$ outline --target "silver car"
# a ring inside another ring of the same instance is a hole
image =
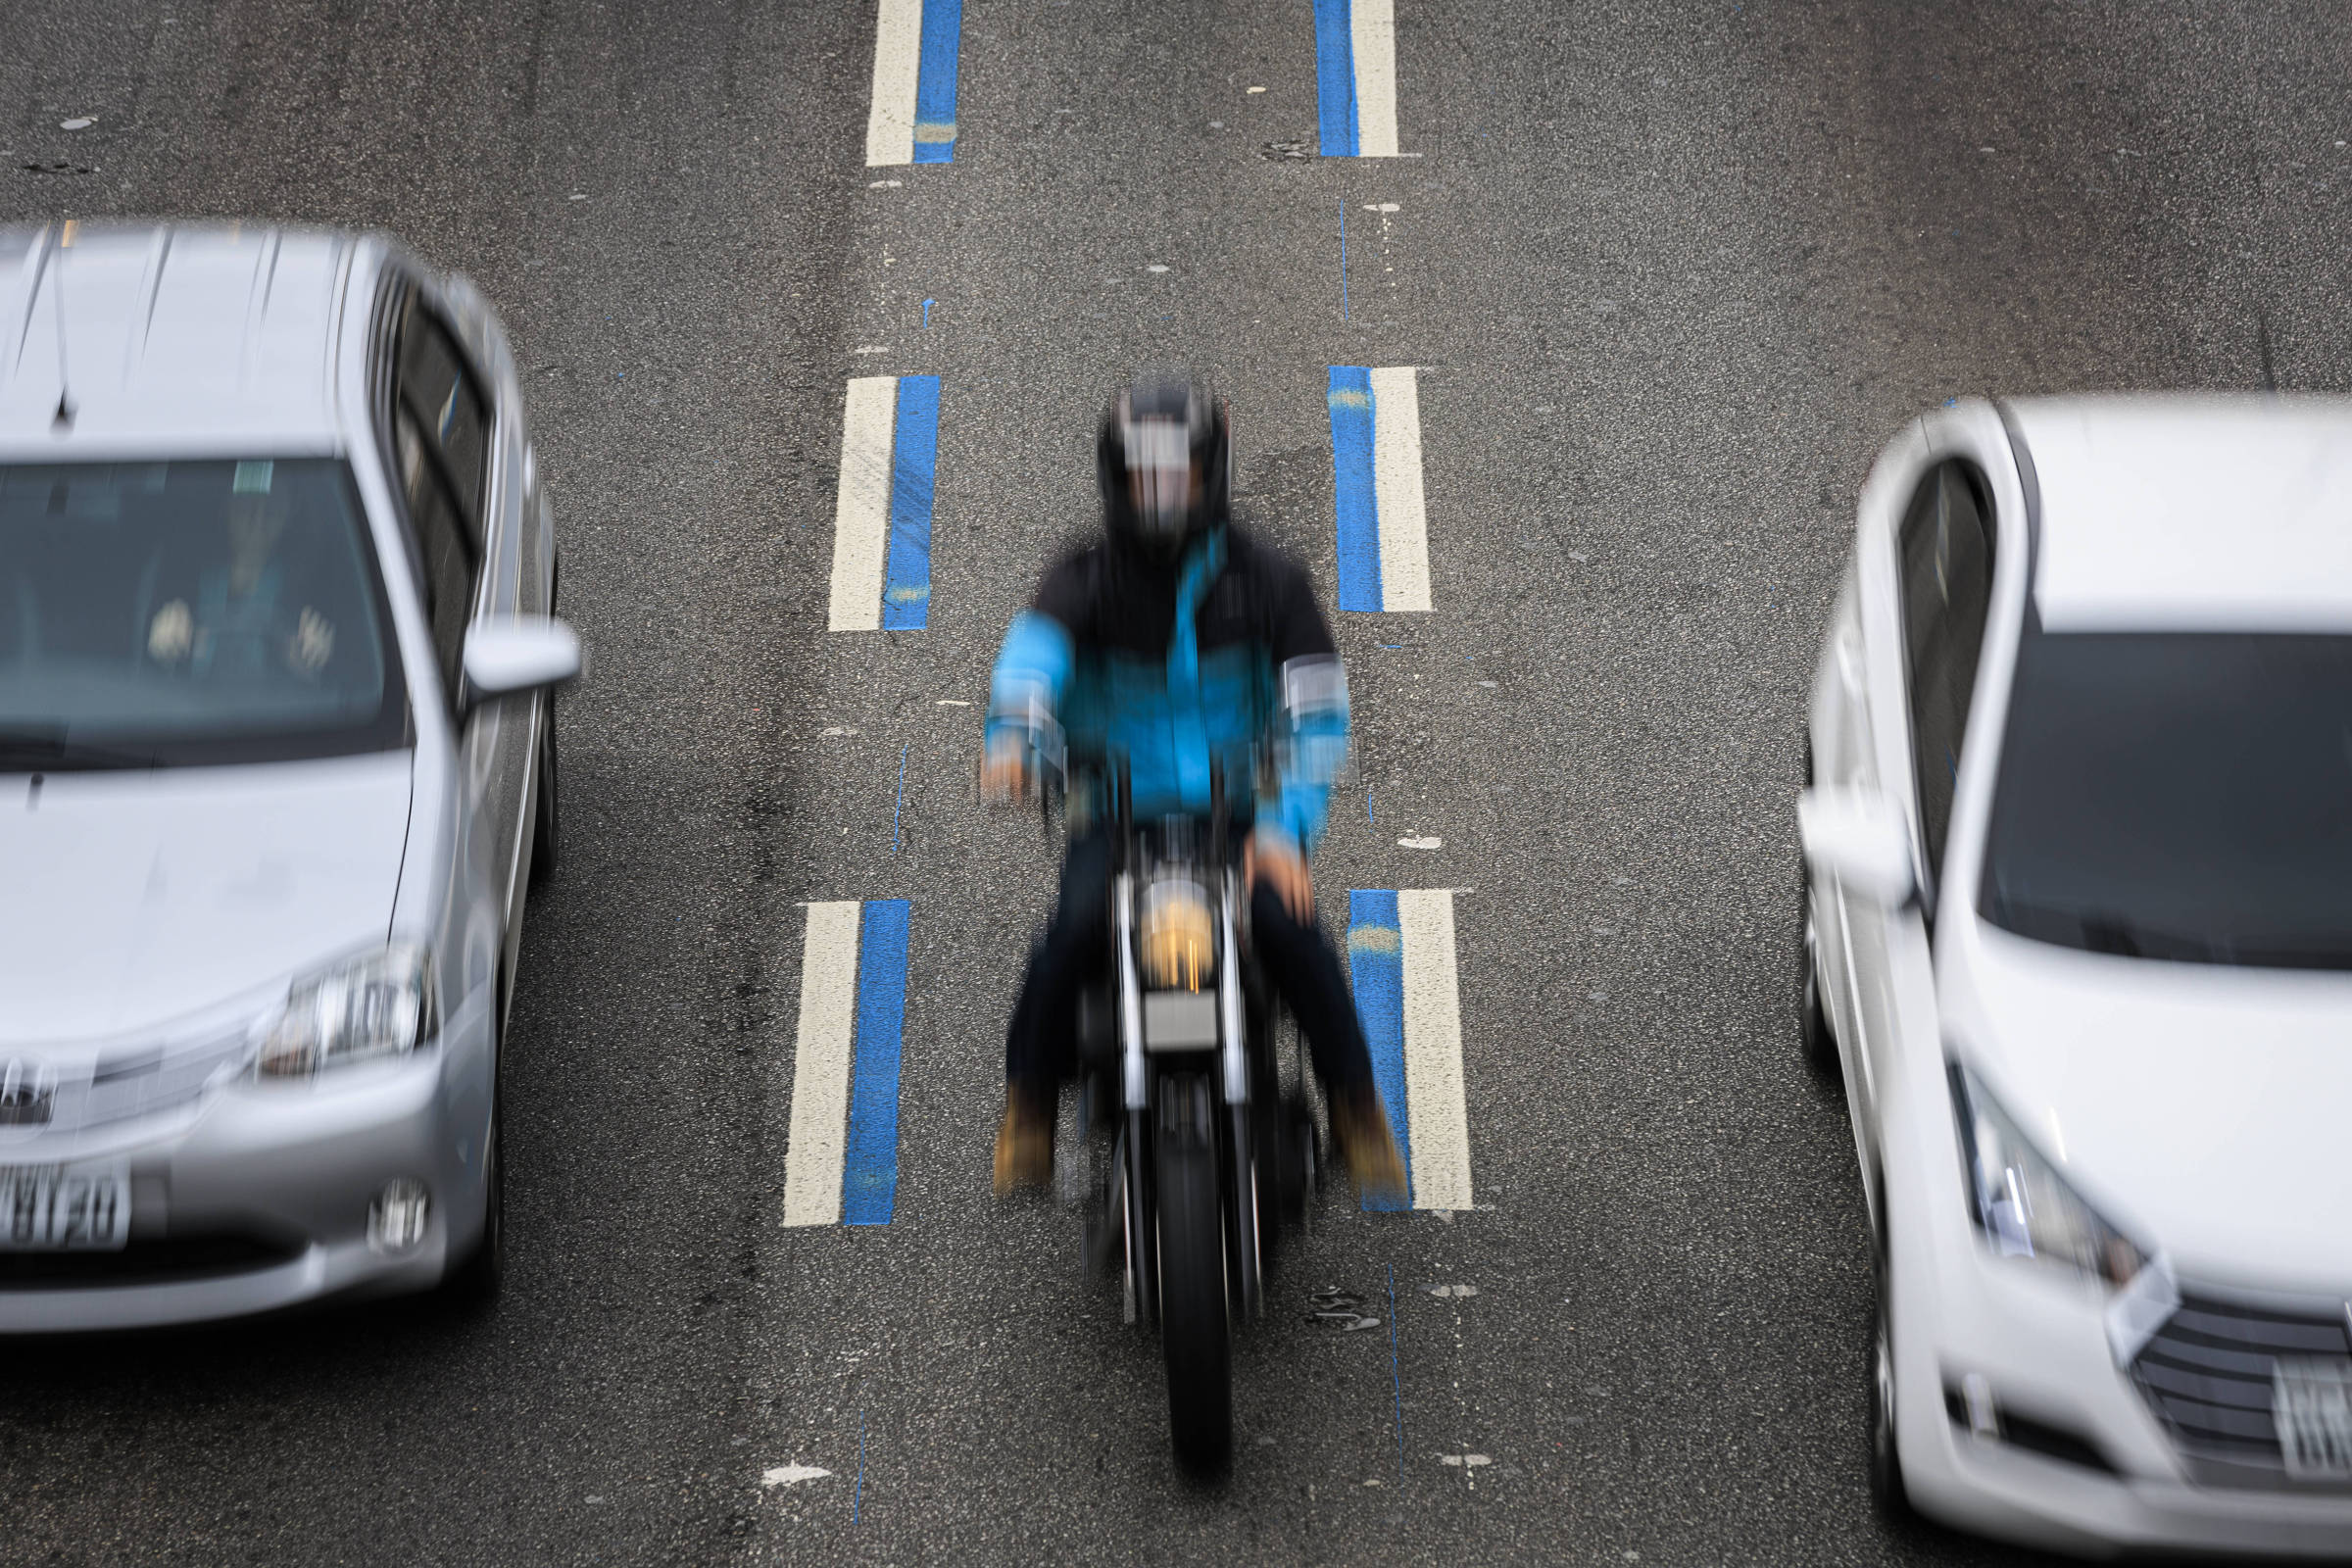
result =
[[[480,293],[378,237],[261,227],[66,223],[0,234],[0,1332],[88,1330],[220,1318],[323,1298],[441,1287],[481,1297],[497,1289],[502,1250],[499,1058],[528,882],[552,866],[558,838],[553,691],[581,666],[578,640],[554,616],[557,553],[507,339]]]

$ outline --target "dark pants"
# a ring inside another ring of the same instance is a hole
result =
[[[1056,912],[1033,955],[1006,1034],[1007,1084],[1046,1097],[1074,1070],[1077,999],[1084,987],[1106,972],[1110,956],[1109,898],[1111,847],[1106,836],[1098,832],[1073,841],[1066,857]],[[1317,922],[1298,920],[1267,885],[1258,886],[1250,904],[1250,942],[1263,971],[1299,1025],[1315,1070],[1330,1094],[1371,1085],[1369,1052],[1336,953]]]

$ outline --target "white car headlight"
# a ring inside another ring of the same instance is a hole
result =
[[[1950,1065],[1950,1080],[1972,1218],[1997,1253],[2059,1261],[2118,1287],[2129,1283],[2148,1262],[2148,1253],[2105,1220],[2067,1185],[2054,1168],[2029,1142],[1969,1070],[1955,1062]]]
[[[255,1069],[263,1078],[301,1078],[346,1063],[408,1054],[430,1037],[436,1027],[429,957],[421,947],[395,944],[349,959],[296,982],[265,1034]]]

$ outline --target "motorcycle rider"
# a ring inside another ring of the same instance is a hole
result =
[[[1307,858],[1323,829],[1328,788],[1348,749],[1348,707],[1343,665],[1304,570],[1231,523],[1228,427],[1222,404],[1181,370],[1145,370],[1117,396],[1100,427],[1097,459],[1106,536],[1047,572],[1030,608],[1014,617],[995,665],[982,766],[983,792],[996,801],[1025,796],[1043,766],[1127,758],[1135,816],[1208,811],[1213,764],[1231,781],[1235,826],[1243,832],[1251,946],[1300,1028],[1328,1098],[1333,1135],[1361,1191],[1401,1198],[1405,1177],[1337,955],[1317,922]],[[994,1152],[997,1193],[1050,1181],[1058,1084],[1072,1072],[1077,996],[1108,963],[1110,841],[1098,825],[1102,803],[1073,794],[1071,835],[1056,912],[1033,956],[1006,1033],[1006,1102]],[[1255,746],[1273,739],[1274,783],[1250,789]]]

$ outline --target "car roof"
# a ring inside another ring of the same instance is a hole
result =
[[[2352,630],[2352,400],[2302,397],[2184,396],[2084,397],[2020,401],[2008,411],[2038,485],[2040,500],[2034,581],[2035,608],[2050,630]]]
[[[355,236],[331,231],[238,223],[70,222],[0,229],[0,455],[58,459],[103,451],[332,450],[343,444],[334,380],[344,306],[355,266],[370,247]],[[58,420],[61,396],[74,417]]]

